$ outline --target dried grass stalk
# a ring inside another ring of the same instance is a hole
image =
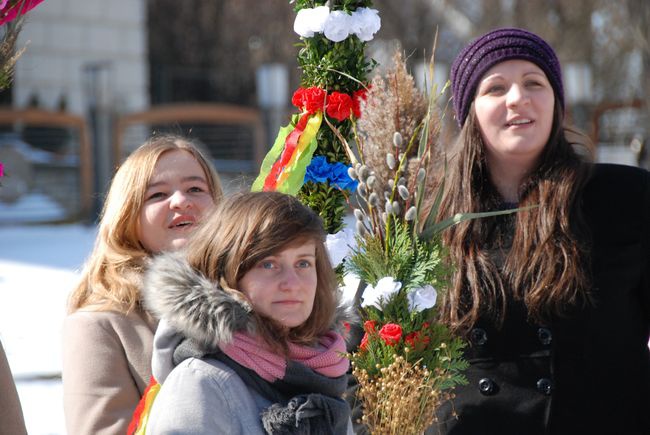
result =
[[[396,356],[394,362],[386,367],[381,368],[381,375],[377,377],[370,377],[366,371],[354,367],[353,374],[359,383],[357,396],[363,403],[364,408],[362,423],[366,425],[372,434],[392,435],[421,434],[432,424],[436,421],[436,411],[441,404],[454,397],[450,391],[440,391],[439,385],[446,373],[439,372],[433,373],[418,363],[412,363],[400,356]]]

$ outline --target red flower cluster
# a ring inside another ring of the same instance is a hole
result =
[[[362,89],[355,91],[351,96],[347,94],[335,91],[328,94],[322,89],[314,86],[309,88],[298,88],[292,96],[292,104],[300,109],[312,114],[324,108],[328,116],[337,120],[342,121],[348,118],[351,114],[358,118],[361,116],[360,105],[360,101],[366,99],[366,90]]]
[[[374,320],[369,320],[364,322],[363,328],[365,332],[360,345],[360,349],[364,351],[367,350],[369,337],[374,335],[377,336],[390,346],[394,346],[399,343],[403,335],[403,330],[400,325],[393,323],[387,323],[377,330],[377,322]],[[415,331],[408,334],[403,338],[405,344],[411,348],[420,350],[430,343],[430,337],[425,333],[431,324],[425,322],[420,331]]]
[[[403,332],[400,325],[392,323],[388,323],[382,326],[378,332],[377,329],[377,322],[373,320],[364,322],[363,328],[365,332],[360,344],[360,350],[366,350],[368,345],[369,335],[373,335],[377,334],[388,346],[395,346],[401,340]]]

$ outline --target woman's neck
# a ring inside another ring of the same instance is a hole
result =
[[[511,203],[519,203],[519,193],[521,185],[531,172],[533,165],[529,164],[525,165],[512,162],[506,162],[501,160],[497,161],[488,159],[488,163],[490,174],[490,178],[500,196],[504,202]]]

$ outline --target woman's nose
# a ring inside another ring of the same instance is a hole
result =
[[[172,195],[170,199],[170,207],[174,209],[184,209],[190,207],[192,203],[190,199],[187,194],[181,191],[175,191]]]
[[[281,277],[280,286],[282,290],[291,290],[297,287],[300,283],[300,279],[298,275],[296,270],[292,267],[287,267],[282,269]]]
[[[523,88],[517,84],[514,84],[510,86],[506,95],[506,102],[507,106],[515,106],[520,104],[526,100],[527,96]]]

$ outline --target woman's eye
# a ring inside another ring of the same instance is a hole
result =
[[[194,186],[192,187],[191,188],[187,190],[192,193],[201,193],[206,191],[201,187],[197,186]]]
[[[487,94],[493,94],[503,92],[505,88],[503,85],[495,85],[488,87],[486,91]]]
[[[260,261],[259,267],[270,270],[274,268],[275,264],[271,261],[262,261],[261,263]]]
[[[306,260],[302,260],[298,262],[298,267],[301,268],[308,268],[312,266],[312,264],[310,261]]]
[[[536,81],[528,81],[527,83],[526,81],[526,86],[531,87],[539,87],[543,85],[540,82]]]
[[[151,200],[163,198],[166,195],[162,192],[155,192],[151,194],[149,194],[146,198],[147,200]]]

